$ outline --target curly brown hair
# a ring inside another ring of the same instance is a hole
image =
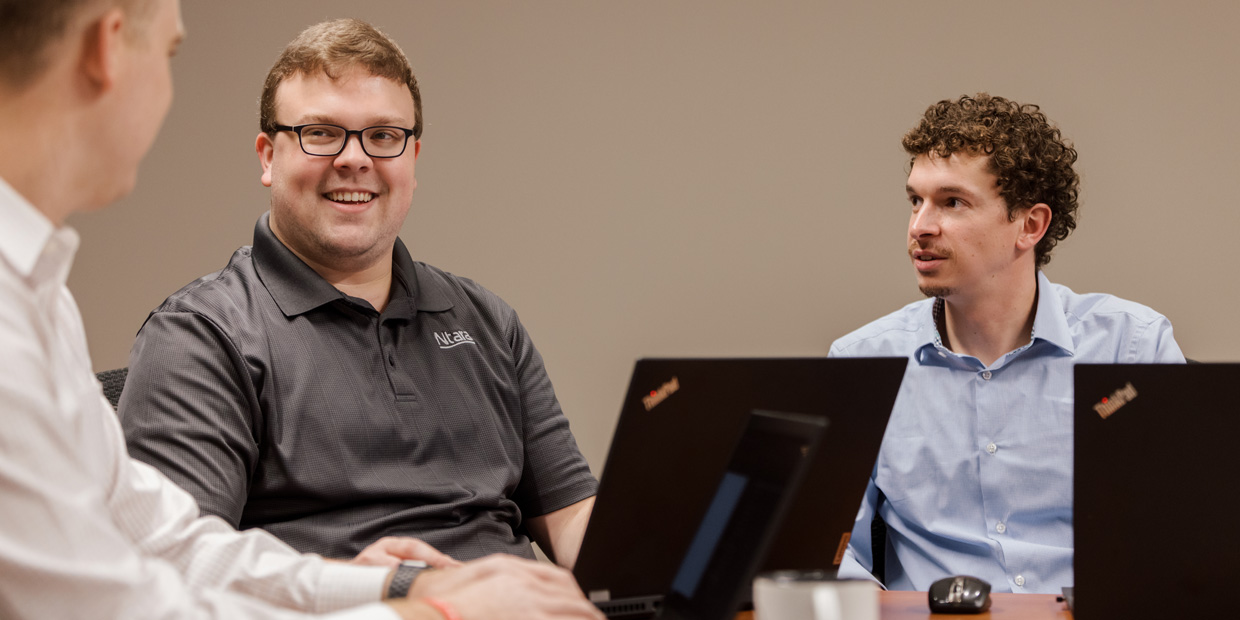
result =
[[[415,112],[414,139],[420,139],[423,127],[422,104],[418,83],[406,56],[399,46],[387,35],[368,23],[356,19],[345,18],[320,23],[306,29],[287,45],[269,72],[260,97],[260,130],[271,136],[275,136],[275,116],[276,94],[284,79],[297,75],[309,75],[320,72],[335,80],[349,70],[360,67],[377,77],[388,78],[406,86],[413,100]]]
[[[990,172],[996,175],[998,188],[1007,205],[1010,218],[1014,220],[1017,210],[1041,203],[1048,205],[1053,214],[1046,233],[1034,249],[1038,268],[1048,263],[1052,249],[1076,227],[1079,191],[1079,175],[1072,169],[1078,154],[1071,144],[1035,105],[1018,103],[985,93],[974,96],[963,96],[956,101],[944,100],[929,106],[918,126],[903,136],[902,146],[913,158],[932,153],[943,158],[958,152],[988,156]]]

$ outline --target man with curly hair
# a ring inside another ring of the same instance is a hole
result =
[[[1037,107],[985,94],[934,103],[902,143],[912,161],[906,189],[911,208],[907,244],[920,289],[929,299],[913,303],[835,341],[832,356],[909,356],[909,363],[840,572],[842,576],[874,576],[891,589],[926,590],[935,579],[968,573],[988,580],[996,591],[1053,592],[1073,584],[1072,466],[1073,460],[1073,366],[1077,363],[1184,362],[1168,319],[1144,306],[1103,294],[1080,294],[1050,282],[1039,269],[1049,262],[1052,249],[1074,229],[1080,181],[1073,167],[1077,152]]]

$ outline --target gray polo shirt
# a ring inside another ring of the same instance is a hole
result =
[[[263,527],[301,551],[349,558],[382,535],[414,535],[461,560],[498,552],[533,557],[522,519],[552,512],[595,494],[597,483],[577,447],[539,355],[512,307],[474,282],[413,261],[400,239],[395,242],[392,299],[381,314],[365,301],[342,294],[301,261],[272,234],[265,214],[256,225],[253,246],[238,249],[225,268],[183,287],[152,312],[136,338],[119,410],[131,455],[161,470],[196,497],[204,514],[216,514],[238,528]]]

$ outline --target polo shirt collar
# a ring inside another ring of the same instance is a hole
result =
[[[348,300],[347,296],[329,283],[285,246],[270,229],[268,213],[264,213],[255,225],[252,254],[256,271],[282,312],[288,317],[296,316],[337,300]],[[413,262],[403,242],[397,238],[393,253],[393,285],[392,296],[384,312],[385,316],[412,316],[418,311],[442,311],[452,308],[453,304],[443,289],[445,285],[427,271],[424,265]]]
[[[1074,355],[1074,345],[1065,315],[1060,297],[1043,272],[1039,270],[1037,274],[1037,303],[1032,333],[1031,343],[1017,350],[1022,351],[1038,341],[1044,341],[1060,349],[1069,355]],[[915,335],[917,346],[915,357],[921,363],[933,362],[937,359],[955,355],[943,347],[935,316],[942,304],[942,300],[936,297],[931,304],[925,304],[918,309],[919,315],[916,319],[917,330]]]
[[[398,238],[395,243],[393,255],[394,269],[394,277],[400,280],[403,285],[411,307],[414,311],[437,312],[450,310],[454,305],[449,294],[447,282],[429,270],[425,264],[414,262],[402,241]]]

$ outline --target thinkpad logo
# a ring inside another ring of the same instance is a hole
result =
[[[449,349],[468,344],[473,345],[477,344],[467,331],[461,330],[456,331],[451,331],[435,332],[434,337],[440,349]]]
[[[669,381],[665,383],[656,390],[652,390],[648,395],[642,398],[643,405],[647,411],[651,411],[655,407],[667,399],[667,397],[679,390],[680,387],[677,376],[673,376]]]
[[[1137,391],[1131,382],[1127,382],[1125,386],[1113,392],[1110,396],[1102,398],[1100,402],[1096,403],[1092,408],[1104,419],[1109,417],[1122,407],[1138,396]]]

